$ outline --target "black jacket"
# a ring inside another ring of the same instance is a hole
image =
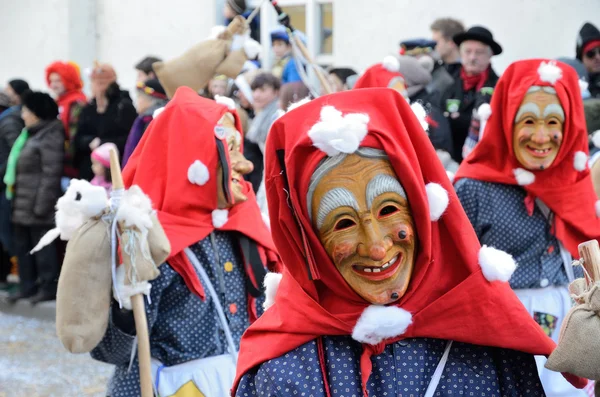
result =
[[[411,102],[420,102],[424,107],[430,119],[428,133],[430,140],[436,150],[443,150],[451,154],[453,146],[452,136],[449,123],[435,102],[439,101],[436,93],[429,94],[426,89],[422,89],[409,98]]]
[[[15,224],[28,226],[37,225],[54,225],[55,205],[61,194],[61,179],[63,168],[64,146],[64,128],[62,123],[59,119],[50,121],[42,121],[28,129],[29,136],[18,158],[16,174],[15,190],[12,202],[12,220]]]
[[[596,98],[600,98],[600,73],[593,73],[595,74],[590,74],[589,80],[589,84],[588,88],[592,97]]]
[[[111,142],[117,145],[120,154],[123,154],[126,140],[130,130],[137,115],[136,111],[128,92],[119,90],[108,98],[109,103],[105,112],[102,114],[97,113],[97,106],[95,98],[82,110],[79,121],[77,132],[74,140],[75,148],[74,166],[79,170],[80,179],[92,180],[93,174],[91,168],[91,152],[89,145],[97,136],[102,143]]]
[[[492,92],[499,78],[494,71],[490,68],[488,77],[481,90],[477,91],[474,88],[466,92],[463,89],[463,83],[459,76],[454,82],[441,96],[440,107],[449,121],[452,134],[453,144],[453,150],[451,154],[454,160],[460,163],[462,160],[462,149],[466,139],[472,119],[473,111],[477,105],[490,101]],[[454,119],[449,116],[455,111],[459,112],[459,117]],[[451,108],[454,104],[458,104],[458,109]]]
[[[6,165],[12,146],[24,127],[24,123],[21,117],[20,105],[19,107],[14,107],[7,109],[0,120],[0,176],[4,175],[6,170]],[[4,186],[2,182],[0,177],[0,186]]]

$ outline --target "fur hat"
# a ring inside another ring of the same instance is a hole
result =
[[[597,27],[590,23],[586,22],[582,27],[579,32],[577,39],[576,48],[576,58],[581,61],[584,53],[587,51],[597,46],[600,46],[600,31]],[[590,46],[592,44],[592,48],[586,48]],[[595,42],[598,45],[594,45]]]
[[[58,106],[52,97],[46,93],[40,92],[29,92],[23,99],[23,105],[34,114],[41,120],[52,120],[57,118],[59,113]]]
[[[110,142],[106,142],[93,150],[91,154],[91,158],[101,163],[104,167],[110,168],[110,153],[111,149],[114,149],[118,156],[118,149],[115,144]]]
[[[243,14],[246,10],[247,6],[245,0],[227,0],[226,2],[229,7],[237,14],[239,15]]]

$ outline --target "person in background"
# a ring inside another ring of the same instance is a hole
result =
[[[9,287],[8,282],[6,284],[7,278],[10,273],[12,265],[10,261],[9,248],[8,246],[5,247],[3,243],[4,239],[0,238],[0,289],[5,289]],[[10,98],[4,91],[0,91],[0,115],[6,110],[12,106]],[[2,214],[0,214],[0,222],[4,221]],[[0,206],[0,212],[4,210]],[[10,218],[8,218],[8,222],[10,222]],[[2,227],[0,224],[0,228]]]
[[[29,85],[25,81],[18,79],[10,80],[3,94],[4,99],[3,104],[4,111],[0,114],[0,176],[5,175],[7,161],[12,147],[24,126],[23,120],[21,117],[22,97],[28,93]],[[2,271],[0,282],[4,282],[7,278],[7,271],[16,274],[16,261],[6,261],[6,258],[14,258],[15,254],[13,244],[13,229],[11,221],[11,203],[3,192],[7,189],[5,185],[0,179],[0,210],[0,235]],[[5,285],[7,288],[12,286]]]
[[[76,135],[78,122],[82,109],[86,106],[87,102],[86,95],[82,92],[83,84],[80,75],[79,67],[75,63],[69,62],[56,61],[46,68],[46,80],[49,87],[54,94],[59,108],[59,117],[63,123],[63,126],[66,132],[65,139],[65,143],[64,176],[68,178],[78,178],[78,174],[77,170],[73,165],[74,147],[73,143]]]
[[[479,139],[479,133],[480,121],[476,112],[482,104],[490,102],[498,77],[491,66],[491,57],[502,53],[502,47],[494,39],[492,34],[486,27],[474,26],[467,31],[454,36],[453,39],[460,51],[462,63],[460,74],[453,84],[442,94],[440,105],[451,126],[454,149],[452,155],[453,159],[460,163],[465,156],[474,148]]]
[[[253,105],[255,113],[255,117],[249,130],[247,135],[247,139],[259,145],[260,149],[264,154],[264,147],[269,129],[278,116],[279,104],[279,94],[281,86],[280,80],[271,73],[265,72],[256,76],[251,86],[253,94]]]
[[[137,72],[137,78],[136,83],[144,82],[150,79],[156,79],[157,77],[153,70],[152,65],[156,62],[161,62],[163,59],[153,56],[147,56],[135,65],[135,68]]]
[[[224,6],[223,10],[223,14],[225,21],[226,26],[232,21],[235,16],[240,15],[247,19],[253,11],[247,9],[247,5],[245,0],[226,0]],[[254,18],[250,24],[250,32],[251,38],[260,43],[260,12],[254,16]]]
[[[101,145],[92,151],[91,155],[92,169],[94,176],[90,183],[95,186],[100,186],[104,188],[109,192],[112,190],[112,183],[110,169],[110,154],[111,150],[115,150],[118,155],[118,150],[115,144],[108,142]]]
[[[6,110],[10,108],[12,104],[11,100],[7,93],[3,91],[0,91],[0,115]]]
[[[120,89],[117,81],[117,76],[112,66],[108,64],[96,65],[91,75],[92,91],[93,99],[83,110],[80,117],[77,134],[75,138],[75,154],[74,163],[79,171],[80,178],[90,181],[93,177],[91,166],[91,152],[103,143],[112,141],[119,148],[119,152],[123,153],[125,143],[130,130],[137,115],[136,111],[128,92]]]
[[[297,68],[296,58],[292,55],[292,46],[289,36],[284,26],[279,25],[270,32],[272,47],[276,61],[271,71],[274,76],[280,79],[282,84],[299,81],[301,81],[301,77]],[[302,41],[304,41],[304,37],[302,33],[296,30],[294,34],[298,35]]]
[[[4,181],[6,185],[6,197],[12,201],[12,220],[14,227],[14,249],[18,258],[20,283],[19,291],[8,298],[13,303],[20,299],[30,298],[32,304],[55,299],[58,277],[60,269],[56,248],[53,242],[33,255],[29,253],[37,243],[54,225],[55,205],[61,194],[62,163],[64,152],[64,130],[62,122],[57,117],[59,113],[57,104],[47,93],[33,92],[25,95],[22,110],[22,116],[25,126],[12,147],[7,163]],[[41,284],[36,283],[39,278]]]
[[[431,24],[430,29],[432,33],[432,39],[436,42],[435,49],[441,58],[443,65],[453,78],[457,78],[460,76],[461,64],[461,58],[458,46],[453,40],[454,36],[464,33],[465,29],[463,24],[458,20],[450,18],[441,18],[436,20]]]
[[[130,157],[137,146],[150,122],[153,120],[154,112],[163,107],[167,104],[168,100],[165,90],[157,79],[150,79],[143,83],[138,81],[137,88],[136,109],[138,114],[128,135],[124,150],[122,162],[122,167],[125,167]]]
[[[305,86],[303,82],[296,82],[292,83],[288,83],[281,86],[279,97],[279,109],[286,112],[290,105],[303,99],[307,98],[310,94],[309,89]]]
[[[347,68],[341,67],[339,68],[332,68],[328,70],[328,80],[333,93],[338,92],[345,91],[351,89],[348,83],[348,78],[352,76],[356,76],[358,74],[353,68]]]
[[[582,26],[578,35],[576,50],[576,58],[583,62],[589,75],[589,89],[592,97],[600,98],[600,30],[594,25],[588,22]]]

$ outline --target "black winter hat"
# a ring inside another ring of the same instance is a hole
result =
[[[239,15],[243,14],[246,10],[246,1],[244,0],[227,0],[227,3],[234,12]]]
[[[8,85],[14,90],[17,95],[22,96],[24,92],[28,90],[29,86],[27,82],[21,79],[13,79],[8,82]]]
[[[59,112],[58,106],[52,97],[46,93],[40,92],[32,92],[25,94],[23,100],[23,105],[33,113],[41,120],[48,121],[57,119]]]
[[[600,40],[600,32],[597,27],[587,21],[582,27],[579,32],[577,39],[576,48],[576,58],[581,61],[583,56],[583,50],[587,44],[593,41]]]

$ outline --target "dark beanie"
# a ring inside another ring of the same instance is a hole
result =
[[[29,89],[29,86],[27,82],[23,80],[19,79],[14,79],[10,81],[9,80],[8,85],[14,90],[17,95],[21,96],[25,91]]]
[[[597,27],[590,23],[585,23],[578,34],[576,46],[576,58],[582,61],[583,54],[583,50],[587,44],[593,41],[600,41],[600,32]]]
[[[246,10],[246,1],[244,0],[227,0],[227,3],[234,12],[239,15],[243,14]]]
[[[341,80],[343,84],[346,84],[347,82],[348,77],[355,75],[358,75],[356,71],[350,68],[333,68],[328,71],[328,73],[333,74]]]
[[[41,120],[53,120],[57,118],[59,113],[58,107],[56,103],[52,97],[46,93],[38,92],[29,92],[24,96],[23,101],[23,105],[33,113]]]

